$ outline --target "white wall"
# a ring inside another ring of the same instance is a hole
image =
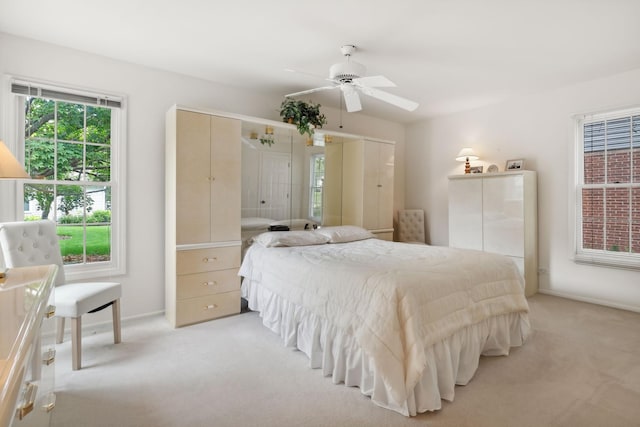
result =
[[[152,69],[31,40],[0,33],[0,73],[82,87],[99,91],[119,93],[128,96],[128,137],[126,150],[128,165],[127,213],[128,225],[127,250],[127,275],[112,278],[123,283],[122,313],[124,318],[164,310],[164,113],[174,104],[213,109],[275,120],[279,120],[278,110],[281,99],[163,71]],[[338,111],[323,108],[328,121],[326,129],[364,135],[397,141],[399,176],[403,176],[404,126],[397,123],[371,118],[361,114],[343,116],[344,129],[338,129]],[[0,118],[0,138],[7,139],[6,93],[0,91]],[[404,180],[398,179],[396,185],[396,206],[401,208],[404,198]],[[110,313],[101,313],[85,322],[102,321]],[[0,221],[14,220],[4,214]],[[7,194],[0,194],[0,200],[4,201]]]
[[[525,168],[538,171],[539,267],[547,271],[540,274],[540,290],[543,292],[640,311],[640,270],[627,270],[576,264],[570,259],[572,247],[568,201],[573,177],[572,173],[573,139],[571,115],[578,113],[630,106],[640,104],[640,69],[607,78],[578,84],[552,91],[519,97],[501,104],[468,112],[445,116],[414,124],[407,128],[406,143],[406,207],[426,209],[428,236],[433,245],[448,245],[447,175],[463,173],[463,164],[454,160],[459,150],[467,146],[472,147],[482,159],[471,165],[484,165],[485,172],[489,164],[497,164],[502,171],[507,159],[525,158]]]

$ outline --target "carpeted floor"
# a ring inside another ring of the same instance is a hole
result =
[[[356,388],[335,385],[318,370],[309,369],[306,355],[283,346],[280,338],[263,327],[257,314],[252,312],[173,330],[161,315],[124,323],[123,344],[113,345],[110,330],[86,331],[83,346],[83,370],[71,371],[69,340],[58,347],[56,366],[57,405],[53,413],[53,427],[108,426],[416,426],[496,427],[507,426],[605,426],[609,427],[640,426],[640,314],[538,294],[529,300],[533,332],[524,347],[513,349],[509,357],[485,357],[474,378],[467,386],[457,387],[454,403],[445,402],[441,411],[408,418],[376,406]]]

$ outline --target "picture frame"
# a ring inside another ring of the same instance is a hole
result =
[[[483,166],[471,166],[470,169],[470,173],[473,174],[483,173]]]
[[[512,171],[523,170],[524,168],[524,159],[515,159],[511,160],[507,160],[505,167],[505,171]]]

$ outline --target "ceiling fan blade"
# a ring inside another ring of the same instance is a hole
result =
[[[320,87],[303,91],[293,93],[285,95],[285,97],[294,97],[296,96],[308,94],[320,91],[327,90],[335,89],[337,86],[323,86],[325,87]]]
[[[340,86],[343,93],[346,108],[348,112],[356,112],[362,110],[362,108],[359,96],[356,90],[352,86],[347,84],[344,84]]]
[[[396,87],[396,84],[391,81],[383,76],[379,75],[377,76],[369,76],[357,78],[353,79],[353,83],[359,86],[364,87]]]
[[[409,111],[413,111],[420,105],[415,102],[381,90],[369,87],[361,87],[360,90],[365,94]]]

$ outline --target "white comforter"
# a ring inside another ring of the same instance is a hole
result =
[[[403,244],[370,239],[351,243],[278,248],[250,247],[239,272],[251,282],[256,282],[278,296],[317,315],[345,333],[354,337],[365,355],[369,356],[374,371],[384,382],[394,406],[403,407],[426,368],[425,349],[456,332],[494,316],[529,311],[523,292],[523,280],[515,264],[508,258],[483,252],[419,245]]]

